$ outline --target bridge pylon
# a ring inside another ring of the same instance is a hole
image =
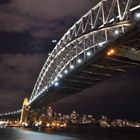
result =
[[[23,102],[21,115],[20,118],[20,124],[23,125],[27,123],[27,121],[29,114],[30,110],[30,106],[28,106],[29,104],[28,98],[25,98]]]

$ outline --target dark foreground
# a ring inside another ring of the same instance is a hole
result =
[[[140,140],[140,129],[115,129],[117,128],[113,129],[93,128],[85,128],[87,129],[79,128],[80,129],[75,128],[61,129],[56,130],[52,129],[36,130],[29,129],[15,128],[7,128],[3,129],[0,129],[0,140]]]

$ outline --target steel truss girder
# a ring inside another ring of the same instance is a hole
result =
[[[140,3],[135,0],[103,0],[99,3],[88,12],[75,23],[64,35],[57,44],[53,50],[49,55],[49,56],[42,69],[39,75],[31,95],[30,100],[31,104],[32,100],[42,93],[42,91],[48,90],[48,88],[51,84],[51,82],[54,82],[56,78],[57,78],[62,74],[65,69],[70,69],[70,66],[74,64],[75,66],[78,59],[82,58],[85,62],[87,58],[86,53],[87,51],[91,50],[94,55],[98,53],[100,50],[104,48],[103,45],[105,46],[107,43],[111,42],[127,31],[131,26],[133,22],[132,20],[131,22],[131,12],[134,8],[138,6],[139,4]],[[119,34],[120,35],[115,35],[115,34],[116,29]]]

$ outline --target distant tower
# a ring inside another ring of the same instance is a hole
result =
[[[25,98],[23,102],[21,115],[20,120],[20,124],[27,123],[27,119],[29,114],[30,108],[28,105],[29,104],[28,99],[29,98]]]
[[[47,115],[49,119],[52,118],[53,110],[51,107],[48,107],[47,111]]]

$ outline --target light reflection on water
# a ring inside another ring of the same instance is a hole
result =
[[[36,132],[23,130],[23,129],[14,128],[12,129],[9,128],[5,129],[0,129],[0,140],[80,140],[77,138],[70,137],[68,136],[64,136],[51,134]]]
[[[140,140],[140,129],[126,129],[128,128],[122,129],[106,129],[96,128],[88,129],[74,128],[54,130],[51,129],[43,131],[34,131],[31,129],[12,128],[8,128],[4,129],[0,129],[0,140]]]

